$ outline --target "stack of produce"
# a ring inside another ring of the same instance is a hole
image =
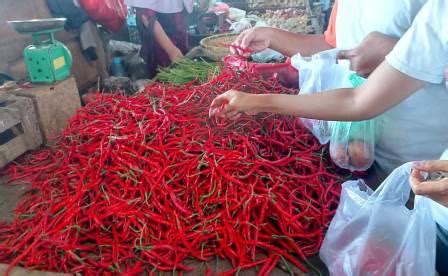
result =
[[[314,31],[313,27],[309,25],[310,19],[305,9],[295,8],[286,8],[288,9],[268,10],[261,12],[254,11],[250,13],[259,16],[263,21],[265,21],[268,26],[285,30],[297,33],[311,33]]]
[[[255,117],[244,116],[231,123],[208,118],[208,107],[215,96],[231,88],[260,93],[279,93],[286,91],[277,82],[264,80],[249,74],[227,71],[205,85],[174,86],[159,84],[148,86],[144,92],[133,96],[105,95],[81,109],[70,122],[58,144],[26,156],[19,163],[8,168],[6,173],[13,182],[30,181],[32,187],[17,207],[14,222],[0,224],[0,262],[34,269],[67,272],[79,272],[88,275],[110,272],[136,274],[145,271],[151,274],[155,271],[190,271],[190,261],[205,262],[216,258],[229,260],[233,267],[227,274],[250,268],[257,268],[260,275],[265,275],[275,267],[288,262],[305,271],[302,261],[318,252],[322,240],[339,200],[340,183],[344,180],[327,161],[327,151],[306,131],[297,118],[262,114]]]
[[[246,1],[250,8],[263,8],[282,7],[288,7],[305,6],[307,0],[246,0]]]

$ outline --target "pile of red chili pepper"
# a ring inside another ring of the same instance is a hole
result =
[[[342,176],[335,173],[335,168],[329,163],[326,151],[296,118],[267,114],[262,114],[254,117],[246,116],[231,122],[208,118],[208,107],[215,96],[231,88],[258,93],[285,93],[285,89],[275,82],[244,73],[226,70],[215,79],[204,85],[171,86],[156,84],[148,86],[144,92],[133,96],[104,95],[83,108],[73,117],[57,145],[24,156],[20,162],[9,167],[6,172],[12,182],[25,181],[31,182],[31,188],[16,208],[14,221],[0,224],[0,262],[41,270],[90,274],[112,272],[133,274],[160,271],[191,271],[189,263],[225,259],[232,264],[233,269],[223,272],[209,267],[207,273],[233,274],[241,270],[255,268],[260,275],[267,275],[274,267],[292,264],[304,271],[308,269],[301,262],[318,252],[325,232],[338,204]]]

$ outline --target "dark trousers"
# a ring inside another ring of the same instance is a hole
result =
[[[331,8],[325,11],[323,11],[324,20],[323,25],[323,29],[324,31],[327,30],[329,23],[329,21],[331,14],[332,9]]]
[[[443,228],[439,225],[437,225],[437,237],[436,258],[436,269],[440,276],[441,275],[448,275],[448,230],[447,230]]]

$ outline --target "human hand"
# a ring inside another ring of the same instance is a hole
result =
[[[422,173],[448,172],[448,161],[442,160],[433,161],[415,162],[413,168],[410,178],[411,185],[413,190],[416,195],[422,195],[427,197],[447,207],[448,207],[448,178],[437,180],[430,180],[426,181]]]
[[[235,54],[243,56],[248,56],[252,53],[260,52],[264,50],[270,46],[270,39],[265,28],[260,27],[256,27],[243,31],[232,44],[234,47],[230,46],[230,50],[232,54]]]
[[[214,98],[209,110],[209,116],[211,117],[215,116],[224,118],[232,120],[236,120],[240,117],[243,112],[249,115],[254,115],[258,113],[251,105],[254,101],[250,98],[254,96],[253,95],[235,90],[230,90]]]
[[[350,61],[350,70],[357,72],[360,75],[366,77],[370,75],[384,60],[386,55],[393,49],[398,40],[382,34],[378,32],[373,32],[368,34],[358,46],[350,50],[343,50],[338,53],[337,58],[340,59],[346,59]]]
[[[180,50],[176,47],[175,47],[168,52],[169,59],[170,57],[171,62],[175,62],[183,58],[184,56]]]

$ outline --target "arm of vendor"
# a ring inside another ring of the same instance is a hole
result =
[[[171,61],[175,61],[182,58],[183,54],[170,39],[166,33],[163,28],[157,20],[155,20],[153,28],[154,36],[158,44],[162,45],[161,46],[165,51],[169,57]],[[145,27],[149,27],[149,19],[144,15],[142,15],[142,21]]]
[[[210,109],[210,116],[217,116],[236,119],[235,114],[247,113],[248,114],[256,114],[262,112],[268,112],[324,120],[358,121],[372,118],[382,113],[402,101],[423,85],[423,82],[409,77],[392,67],[389,63],[385,62],[374,72],[363,86],[355,89],[339,89],[321,93],[306,95],[261,94],[257,95],[253,94],[245,93],[235,90],[231,90],[217,97],[213,102]],[[225,102],[226,104],[221,111],[220,108]]]
[[[299,53],[303,56],[310,56],[322,51],[331,49],[336,47],[336,21],[338,14],[338,1],[336,0],[332,10],[330,20],[327,29],[323,35],[313,35],[292,33],[278,29],[264,27],[247,30],[240,34],[233,44],[236,47],[230,47],[232,54],[247,55],[251,52],[255,53],[270,48],[279,52],[286,56],[291,56]],[[347,59],[350,63],[350,69],[362,76],[368,76],[384,61],[385,57],[394,47],[398,39],[381,34],[382,33],[374,32],[366,36],[364,40],[356,48],[341,51],[338,56],[338,59]],[[252,51],[243,51],[247,49]]]
[[[330,22],[326,31],[323,35],[316,35],[300,34],[289,32],[274,28],[263,27],[253,28],[242,32],[232,44],[237,47],[231,47],[230,49],[233,54],[245,55],[249,54],[243,50],[248,49],[255,53],[268,48],[275,50],[286,56],[291,56],[299,53],[303,56],[310,56],[316,53],[334,48],[336,45],[336,21],[338,6],[338,0],[336,0],[333,8],[331,14]]]
[[[444,11],[448,9],[448,4],[441,0],[431,0],[422,9],[415,20],[412,27],[401,39],[386,59],[370,76],[367,82],[359,88],[351,89],[341,89],[309,95],[278,95],[270,94],[256,95],[244,93],[235,90],[231,90],[217,97],[213,102],[210,109],[210,115],[236,119],[242,113],[255,114],[261,112],[270,112],[316,119],[352,121],[365,120],[378,116],[401,102],[427,83],[441,84],[444,78],[444,71],[447,66],[448,48],[447,42],[448,38],[448,22],[445,16],[433,17],[434,11]],[[226,104],[222,110],[218,108]]]
[[[244,52],[245,49],[248,49],[255,53],[269,48],[279,52],[286,56],[292,56],[299,52],[304,56],[310,56],[316,53],[334,48],[333,46],[327,43],[323,34],[316,35],[312,35],[290,32],[279,29],[267,27],[256,27],[242,32],[233,43],[234,47],[229,48],[233,54],[247,55],[247,52]]]

